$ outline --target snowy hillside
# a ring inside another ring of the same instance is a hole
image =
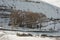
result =
[[[44,0],[40,0],[40,3],[28,2],[22,2],[19,0],[0,0],[0,5],[3,5],[11,7],[12,5],[12,7],[16,7],[17,10],[30,11],[34,12],[43,13],[49,18],[53,17],[54,18],[60,18],[60,8],[56,5],[54,4],[58,4],[60,1],[58,0],[54,1],[56,0],[53,1],[49,0],[50,1]],[[58,28],[60,24],[58,22],[57,26]],[[52,25],[48,26],[50,27],[54,26]],[[36,0],[31,0],[34,1],[38,1]],[[59,1],[58,3],[56,2]],[[22,0],[22,1],[23,1],[24,0]],[[52,5],[52,3],[53,3],[53,4]]]
[[[3,6],[14,7],[16,10],[23,10],[23,11],[32,11],[32,12],[42,13],[45,14],[48,18],[59,18],[60,19],[60,6],[59,5],[60,5],[60,0],[40,0],[38,1],[38,0],[29,0],[29,1],[37,1],[37,3],[34,2],[25,2],[25,0],[0,0],[0,5],[3,5]],[[19,32],[18,31],[2,31],[0,30],[0,40],[20,40],[21,39],[21,40],[57,40],[57,38],[49,38],[49,37],[46,37],[44,38],[44,37],[40,37],[41,34],[53,35],[52,36],[60,36],[60,32],[56,32],[56,33],[41,33],[40,32],[38,33],[38,32],[26,32],[26,33],[31,33],[33,35],[33,37],[20,37],[15,34],[20,32],[20,30],[25,31],[28,30],[28,31],[36,31],[36,30],[39,30],[40,31],[40,28],[39,29],[20,28],[20,27],[18,27],[16,28],[14,27],[13,29],[15,29],[15,30],[19,30]],[[11,26],[8,26],[9,21],[11,20],[9,18],[0,18],[0,28],[5,28],[5,29],[12,29],[12,27]],[[43,29],[46,29],[49,30],[50,28],[53,28],[54,29],[54,24],[53,23],[54,23],[54,21],[50,21],[48,23],[46,23],[47,27],[44,27],[42,29],[44,31]],[[60,29],[60,23],[58,23],[60,20],[56,23],[56,25],[55,25],[55,29]],[[3,12],[3,11],[0,11],[0,13],[9,13],[10,14],[10,12]],[[41,2],[39,3],[39,2]],[[37,35],[37,37],[36,36]],[[59,39],[60,40],[60,38]],[[60,30],[59,30],[60,31]],[[24,32],[25,33],[25,32]],[[39,37],[38,37],[39,36]]]
[[[41,0],[48,3],[52,5],[56,5],[54,6],[60,7],[60,0]]]
[[[16,32],[8,31],[0,31],[0,40],[56,40],[56,38],[45,37],[41,37],[35,36],[37,37],[33,36],[24,36],[20,37],[22,36],[18,36],[17,37]],[[9,35],[9,33],[10,33],[10,34]]]
[[[60,14],[60,8],[57,7],[53,5],[40,1],[40,3],[36,3],[28,2],[21,2],[18,0],[2,0],[4,1],[0,0],[0,5],[3,5],[16,7],[17,10],[21,10],[28,11],[38,12],[41,13],[41,12],[47,15],[48,18],[52,18],[50,17],[56,18],[60,18],[59,16]]]
[[[31,1],[36,1],[40,2],[41,1],[46,2],[52,5],[54,5],[58,7],[60,7],[60,0],[28,0]]]

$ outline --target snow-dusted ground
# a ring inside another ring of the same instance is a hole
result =
[[[16,34],[19,33],[21,34],[24,33],[24,32],[14,32],[14,31],[2,31],[2,30],[0,30],[0,40],[60,40],[60,37],[58,38],[58,37],[57,38],[56,37],[54,38],[54,37],[42,37],[37,35],[37,36],[35,36],[34,35],[31,37],[31,36],[25,36],[25,37],[24,36],[21,37],[21,36],[17,36]],[[25,32],[27,35],[28,33]],[[29,33],[30,34],[30,33]]]
[[[47,1],[44,1],[42,0],[42,1],[40,1],[40,3],[33,3],[33,2],[21,2],[19,0],[15,0],[13,1],[13,0],[0,0],[0,5],[5,5],[10,7],[10,6],[13,6],[14,7],[15,6],[17,10],[23,10],[23,11],[32,11],[32,12],[44,13],[48,18],[54,17],[53,18],[60,18],[60,7],[59,6],[56,6],[57,4],[60,5],[57,3],[57,1],[54,1],[54,2],[52,1],[52,2],[50,0],[48,1],[49,3],[46,3]],[[9,22],[9,20],[3,19],[0,18],[0,23],[2,23],[0,25],[2,24],[3,28],[9,28],[10,29],[12,27],[8,26],[8,22]],[[52,25],[49,25],[47,27],[44,27],[44,29],[49,29],[49,28],[53,28],[54,25],[52,24]],[[56,26],[57,29],[60,29],[60,23],[57,23]],[[54,34],[55,35],[56,34],[56,35],[60,35],[60,33],[52,33],[52,35]],[[19,30],[22,30],[23,28],[19,28]],[[52,22],[49,22],[48,24],[52,23]],[[52,5],[51,3],[53,3]],[[29,30],[28,28],[27,30]],[[32,29],[30,29],[31,31]],[[48,32],[47,34],[49,34]],[[26,29],[23,29],[26,30]],[[36,30],[36,29],[33,29]],[[40,33],[37,33],[40,34]],[[43,1],[43,2],[42,2]],[[60,2],[60,1],[59,1]],[[55,2],[55,3],[54,3]],[[56,4],[56,5],[55,5]],[[15,29],[15,28],[14,28]]]
[[[41,0],[43,1],[55,6],[60,7],[60,0]]]
[[[12,28],[12,26],[8,26],[9,22],[9,18],[0,18],[0,27],[7,29],[12,29]],[[47,23],[44,24],[48,26],[44,27],[41,28],[43,29],[50,30],[48,29],[53,28],[54,30],[54,26],[53,21],[51,21]],[[18,30],[23,30],[24,28],[24,31],[26,31],[29,30],[27,31],[32,30],[40,30],[40,28],[36,29],[38,28],[35,29],[32,29],[26,28],[14,27],[13,29]],[[60,29],[60,25],[59,27],[60,23],[57,23],[55,27],[56,27],[56,31],[58,29]]]
[[[57,6],[52,5],[52,4],[44,2],[45,1],[42,2],[41,0],[40,3],[36,3],[28,2],[21,2],[18,0],[13,0],[15,1],[11,0],[2,0],[4,1],[0,0],[0,5],[3,5],[16,7],[17,10],[29,11],[38,12],[40,13],[41,12],[45,14],[45,16],[46,14],[48,18],[52,18],[51,17],[55,18],[59,18],[60,12],[60,8]],[[58,14],[57,12],[58,10]],[[57,3],[56,2],[56,4],[57,4]],[[27,7],[27,5],[28,5],[28,6]],[[52,15],[51,16],[51,14],[52,14]]]
[[[60,0],[43,0],[41,1],[41,0],[40,0],[40,3],[32,3],[32,2],[20,2],[20,0],[0,0],[0,5],[5,5],[10,7],[10,6],[13,6],[14,7],[15,6],[17,10],[23,10],[23,11],[32,11],[32,12],[44,13],[49,18],[53,17],[53,18],[60,18]],[[18,31],[17,32],[13,32],[13,31],[0,31],[0,40],[55,40],[55,38],[48,38],[48,37],[43,38],[43,37],[19,37],[19,36],[16,36],[16,33],[18,33]],[[7,28],[11,29],[11,26],[8,26],[9,19],[6,19],[4,18],[4,19],[3,18],[0,18],[0,27]],[[40,35],[40,34],[48,34],[48,35],[60,36],[60,32],[59,33],[38,33],[37,32],[35,33],[33,32],[31,33],[31,32],[26,32],[26,33],[29,33],[34,35]],[[49,28],[53,28],[54,26],[53,24],[52,25],[48,25],[48,26],[43,28],[43,29],[49,29]],[[56,24],[56,29],[60,29],[60,23],[58,23]],[[23,28],[18,28],[18,30],[22,30]],[[29,29],[27,28],[27,30],[32,30],[32,29]],[[49,22],[48,24],[52,23],[52,22]],[[34,0],[34,1],[37,1],[37,0]],[[37,29],[34,29],[34,30],[37,30]],[[17,30],[15,27],[14,29],[16,29]],[[24,29],[25,31],[26,29]],[[42,1],[44,1],[42,2]],[[24,32],[25,33],[25,32]],[[59,39],[60,40],[60,39]]]
[[[15,35],[4,35],[4,36],[0,38],[0,40],[54,40],[56,39],[52,38],[51,39],[47,37],[48,38],[36,37],[19,37]]]
[[[18,36],[15,34],[11,34],[12,33],[17,33],[15,32],[10,32],[4,31],[0,31],[0,40],[55,40],[55,38],[44,37],[38,36],[40,37],[31,36],[33,37],[27,36],[25,37],[23,36],[24,37]],[[10,33],[10,34],[9,34],[9,33]]]
[[[54,17],[53,18],[60,18],[60,7],[50,4],[52,2],[54,3],[55,2],[55,4],[58,4],[57,1],[59,1],[60,2],[59,0],[53,0],[53,1],[48,0],[48,2],[46,2],[47,0],[40,0],[40,3],[33,3],[33,2],[22,2],[18,0],[0,0],[0,5],[5,5],[10,7],[10,6],[16,7],[17,10],[23,10],[23,11],[32,11],[32,12],[44,13],[48,18]],[[59,25],[60,23],[57,24],[57,26],[59,28],[60,25]],[[38,0],[32,0],[32,1],[38,1]],[[52,24],[51,26],[53,26]],[[49,3],[48,2],[49,2]],[[28,5],[28,6],[27,6]],[[49,27],[50,27],[50,26]]]

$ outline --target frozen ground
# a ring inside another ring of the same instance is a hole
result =
[[[55,40],[55,38],[49,38],[49,37],[34,37],[35,36],[31,37],[30,36],[28,37],[28,36],[25,37],[23,36],[22,38],[21,36],[18,36],[16,34],[11,34],[11,33],[15,33],[15,32],[6,32],[6,31],[5,32],[4,31],[0,31],[0,40]],[[9,34],[10,33],[10,34]]]
[[[17,0],[14,1],[10,0],[0,0],[0,5],[13,6],[14,7],[15,6],[17,10],[29,11],[38,12],[38,13],[42,12],[43,13],[49,18],[53,17],[54,18],[60,18],[60,6],[56,6],[57,5],[60,5],[57,3],[60,3],[60,1],[56,0],[58,1],[52,1],[54,0],[50,1],[51,0],[48,1],[49,3],[42,2],[38,3],[26,2],[15,1]],[[4,40],[6,39],[7,40],[21,40],[19,39],[26,40],[24,39],[29,40],[27,39],[34,40],[32,39],[37,40],[46,40],[44,39],[49,40],[53,40],[55,39],[48,38],[44,38],[36,37],[38,38],[34,37],[25,37],[27,38],[23,37],[19,37],[14,34],[16,32],[7,32],[7,34],[3,34],[5,35],[1,37],[3,38],[0,38],[0,40]],[[4,19],[0,19],[0,27],[6,28],[10,28],[12,27],[8,26],[8,22],[9,20]],[[58,35],[59,37],[60,33],[44,33],[47,34],[54,35]],[[56,29],[58,29],[59,28],[60,30],[60,23],[59,23],[57,24],[56,25]],[[52,29],[54,25],[48,25],[46,28],[46,29],[51,28],[52,26]],[[19,30],[22,30],[23,28],[19,28]],[[33,33],[31,34],[35,34],[37,33]],[[39,33],[37,34],[41,34],[43,33]],[[13,34],[15,35],[10,35]],[[54,4],[56,3],[56,5]],[[27,30],[29,30],[28,28]],[[27,7],[27,5],[28,5],[28,6]],[[7,23],[6,24],[6,22],[7,22]],[[51,22],[50,21],[50,23],[51,23]],[[48,24],[49,24],[49,23],[48,22]],[[1,25],[2,25],[2,26],[1,27]],[[15,29],[15,28],[14,27],[14,29]],[[24,30],[25,30],[26,29],[24,29]],[[30,30],[31,30],[31,29],[30,28]],[[35,29],[34,28],[34,30],[35,30]],[[7,39],[7,38],[8,38],[9,39]],[[16,38],[17,39],[15,39],[15,38]],[[44,29],[45,29],[45,28],[44,28]],[[5,38],[5,39],[4,39],[4,38]]]
[[[18,0],[13,0],[15,1],[11,0],[2,0],[4,1],[0,0],[0,5],[5,5],[11,7],[11,6],[16,7],[17,10],[29,11],[41,13],[40,12],[44,13],[48,18],[54,17],[52,18],[60,18],[59,15],[60,17],[60,7],[50,4],[51,2],[50,3],[44,2],[47,0],[43,1],[40,1],[40,3],[36,3],[28,2],[21,2]],[[52,0],[53,4],[55,2],[55,4],[59,5],[58,4],[60,1],[57,3],[56,1],[53,2]],[[48,2],[49,2],[49,1],[48,0]],[[27,7],[27,5],[28,5],[28,6]],[[51,16],[51,14],[52,14],[52,15]]]
[[[40,0],[40,3],[27,2],[21,2],[18,0],[0,0],[0,5],[5,5],[11,7],[11,6],[16,7],[17,10],[30,11],[34,12],[43,13],[49,18],[52,18],[50,17],[55,18],[60,18],[60,7],[56,6],[60,4],[60,1],[58,0],[41,0],[43,1]],[[1,21],[5,22],[1,24],[5,27],[3,28],[9,28],[6,26],[8,26],[6,22],[5,24],[6,20],[7,19],[0,19],[0,23]],[[60,28],[60,23],[57,23],[56,25],[56,29]],[[47,25],[49,26],[45,28],[50,28],[55,25]],[[33,1],[37,1],[39,0],[35,0]],[[55,4],[56,4],[56,5],[55,6]],[[28,6],[27,7],[27,5],[28,5]],[[9,20],[8,19],[8,21],[9,21]],[[51,22],[50,21],[50,23],[51,23]],[[48,24],[49,24],[49,23],[48,22]]]
[[[47,38],[35,37],[19,37],[15,35],[4,35],[4,36],[0,38],[0,40],[56,40],[52,38],[53,39],[51,39],[47,37]]]
[[[30,11],[34,12],[43,13],[49,18],[52,18],[50,17],[55,18],[60,18],[60,7],[56,6],[60,4],[60,1],[58,0],[41,0],[43,1],[40,0],[40,3],[27,2],[21,2],[18,0],[0,0],[0,5],[5,5],[11,7],[11,6],[16,7],[17,10]],[[56,29],[60,28],[60,23],[57,23],[56,25]],[[3,25],[3,27],[4,25],[6,29],[7,27],[6,23],[2,23]],[[48,25],[47,29],[48,28],[50,28],[55,25]],[[35,0],[33,1],[37,1],[39,0]],[[0,19],[0,20],[4,21],[1,19]],[[56,5],[55,6],[55,4],[56,4]],[[27,5],[28,5],[28,6],[27,7]],[[5,22],[5,19],[4,20]],[[51,23],[51,22],[50,21],[50,23]]]
[[[0,27],[7,29],[11,29],[12,27],[7,25],[9,24],[9,18],[0,18]],[[42,25],[48,25],[46,27],[42,27],[42,29],[46,29],[47,30],[51,28],[55,29],[54,28],[54,24],[51,24],[55,22],[51,21]],[[58,21],[56,25],[56,27],[55,25],[56,29],[57,31],[60,27],[60,23],[59,23],[60,21],[59,21]],[[12,29],[14,29],[18,30],[16,29],[21,30],[25,29],[26,31],[26,28],[23,28],[17,27]],[[28,28],[27,28],[27,30],[33,30]],[[41,30],[39,28],[37,30]],[[37,29],[33,29],[35,30]]]
[[[0,17],[0,27],[6,29],[11,29],[13,28],[10,26],[8,26],[9,20],[9,18],[6,19],[4,18],[1,19]],[[47,34],[49,35],[60,36],[60,32],[56,33],[46,33],[34,32],[28,32],[34,35]],[[28,31],[33,31],[38,30],[39,31],[41,29],[35,29],[23,28],[19,27],[15,27],[12,29],[17,30]],[[47,29],[48,30],[50,28],[54,28],[54,25],[52,24],[50,23],[52,23],[54,22],[49,22],[47,25],[48,25],[49,26],[41,28],[43,29]],[[56,29],[59,29],[60,28],[59,24],[60,26],[60,23],[57,23],[56,25]],[[50,24],[52,25],[49,25],[48,24]],[[8,33],[11,31],[7,32]],[[13,32],[12,34],[14,34]],[[25,30],[23,30],[23,29],[24,29]],[[60,30],[59,30],[59,31],[60,31]]]

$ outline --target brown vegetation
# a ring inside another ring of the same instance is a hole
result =
[[[33,24],[34,25],[35,25],[41,22],[43,22],[41,21],[45,19],[43,18],[47,18],[45,17],[47,16],[42,13],[35,13],[31,12],[27,11],[29,12],[23,11],[15,11],[13,12],[12,12],[10,16],[11,23],[14,27],[15,26],[17,25],[21,27],[27,25],[28,27],[28,24],[31,28]],[[38,22],[37,23],[37,21],[38,21]]]

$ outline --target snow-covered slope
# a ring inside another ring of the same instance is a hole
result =
[[[60,1],[58,0],[39,0],[40,2],[41,3],[28,2],[22,2],[19,0],[0,0],[0,5],[5,5],[11,7],[11,6],[16,7],[17,10],[30,11],[34,12],[43,13],[49,18],[53,17],[54,18],[60,18],[60,7],[58,6],[56,6],[60,4],[59,3]],[[58,23],[57,26],[58,27],[60,28]],[[39,1],[37,0],[31,0],[34,1]],[[51,27],[52,27],[52,26],[51,25]],[[56,5],[55,5],[55,4],[56,4]]]
[[[37,37],[31,36],[33,37],[29,36],[24,37],[26,36],[24,36],[20,37],[22,36],[17,36],[15,33],[16,32],[12,32],[14,31],[8,33],[5,31],[0,31],[0,40],[55,40],[55,38],[44,37],[46,38],[39,36],[41,37]],[[10,33],[14,33],[15,34],[12,34]]]
[[[59,15],[60,17],[60,8],[50,4],[51,3],[47,3],[40,1],[40,3],[36,3],[28,2],[21,2],[18,0],[2,0],[4,1],[0,0],[0,5],[3,5],[16,7],[17,11],[18,10],[30,11],[37,12],[41,13],[41,12],[45,14],[45,16],[46,14],[48,18],[52,18],[50,17],[56,18],[60,18]]]
[[[19,37],[15,35],[4,35],[4,36],[0,38],[0,40],[55,40],[55,38],[51,38],[45,37],[46,38],[40,37]]]
[[[60,7],[60,0],[41,0],[48,3],[52,5],[56,5],[54,6]]]
[[[27,0],[29,1],[33,1],[37,2],[35,1],[40,2],[41,1],[46,2],[52,5],[54,5],[58,7],[60,7],[60,0]]]

